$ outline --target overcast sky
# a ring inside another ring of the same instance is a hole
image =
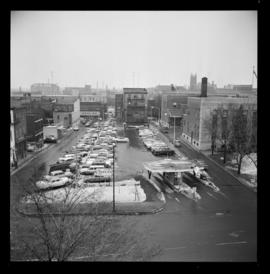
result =
[[[30,88],[30,84],[52,81],[63,87],[68,86],[83,86],[87,84],[100,87],[107,85],[111,87],[148,87],[164,84],[189,85],[190,73],[196,73],[199,80],[204,76],[221,87],[228,83],[237,84],[252,84],[252,65],[257,72],[257,11],[150,11],[61,11],[12,11],[11,16],[11,88]]]

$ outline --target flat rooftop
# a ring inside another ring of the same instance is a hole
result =
[[[123,92],[126,93],[140,93],[147,94],[147,90],[144,88],[123,88]]]

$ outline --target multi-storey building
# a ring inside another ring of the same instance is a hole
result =
[[[228,111],[243,105],[247,112],[249,117],[253,117],[252,119],[257,116],[257,98],[254,96],[249,96],[244,97],[236,96],[221,96],[213,95],[207,96],[207,87],[202,88],[201,97],[189,97],[187,104],[187,110],[183,125],[183,130],[182,137],[195,147],[201,150],[207,150],[211,148],[211,135],[207,126],[207,121],[211,120],[213,112],[217,109],[222,106],[224,111]],[[225,116],[230,118],[230,112]]]
[[[10,109],[10,165],[12,166],[16,166],[17,160],[16,153],[15,140],[15,136],[14,119],[14,110],[12,109]]]
[[[157,120],[160,120],[161,114],[161,102],[162,96],[159,94],[153,94],[150,96],[148,96],[147,105],[147,113],[148,117],[150,117]]]
[[[53,116],[54,124],[58,126],[62,126],[66,128],[78,125],[80,120],[80,102],[79,98],[71,96],[60,96],[55,98],[56,101],[54,107]]]
[[[34,92],[39,92],[43,94],[41,95],[59,95],[61,94],[59,86],[55,84],[45,83],[36,83],[31,85],[31,92],[36,93]]]
[[[18,161],[26,156],[26,115],[27,111],[25,107],[19,106],[18,107],[12,108],[10,113],[11,115],[11,131],[15,134],[11,133],[14,138],[12,138],[11,142],[14,149],[14,142],[15,144],[15,159]]]
[[[43,124],[44,126],[43,120],[43,116],[38,113],[27,113],[26,116],[26,137],[27,141],[32,142],[42,142],[43,138]]]
[[[92,94],[90,95],[81,95],[80,98],[80,116],[86,118],[86,119],[101,118],[103,119],[106,118],[107,108],[107,98],[105,95],[99,94]]]
[[[124,116],[124,120],[127,125],[138,125],[147,124],[147,90],[144,88],[124,88],[123,90],[123,94]]]
[[[198,96],[198,94],[196,93],[185,91],[187,92],[174,92],[163,94],[161,98],[161,123],[166,126],[171,127],[175,126],[177,127],[182,127],[182,123],[183,115],[186,113],[188,97],[194,96]]]
[[[124,107],[123,100],[123,94],[115,94],[115,117],[118,122],[123,122],[123,111]]]

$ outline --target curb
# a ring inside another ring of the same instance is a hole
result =
[[[14,175],[26,165],[32,161],[33,160],[40,155],[40,153],[44,152],[58,145],[59,144],[61,144],[61,141],[65,140],[65,137],[67,137],[71,135],[73,133],[65,135],[64,135],[62,139],[61,138],[59,143],[54,143],[56,144],[49,145],[45,148],[37,152],[32,157],[28,159],[24,162],[16,169],[10,172],[10,176],[13,176]]]
[[[181,142],[185,145],[192,149],[192,150],[197,152],[199,153],[212,162],[224,171],[226,172],[239,182],[241,184],[249,188],[249,189],[255,191],[253,192],[257,192],[256,189],[257,188],[252,187],[247,184],[243,182],[228,170],[224,167],[211,158],[207,155],[199,150],[198,150],[194,148],[189,144],[181,138]]]
[[[22,169],[25,165],[29,163],[33,160],[41,153],[48,150],[50,148],[54,147],[55,145],[56,144],[52,145],[50,147],[50,145],[43,149],[39,151],[30,158],[28,159],[20,165],[17,169],[13,170],[10,174],[10,176],[12,176],[17,172]]]
[[[156,214],[164,210],[164,207],[160,207],[160,208],[152,210],[153,211],[144,212],[146,211],[132,212],[127,212],[123,211],[112,213],[114,212],[108,213],[95,214],[89,213],[73,213],[63,214],[66,216],[134,216],[143,215]],[[26,217],[38,218],[40,215],[41,214],[29,213],[25,213],[19,210],[16,210],[21,216]],[[64,215],[61,213],[57,213],[55,214],[42,214],[42,216],[47,217],[45,216],[49,217],[53,216],[55,217]]]
[[[181,141],[180,141],[183,145],[187,145],[186,146],[194,151],[199,153],[206,158],[211,161],[224,171],[226,172],[239,182],[241,184],[247,187],[251,190],[255,192],[257,192],[256,188],[254,187],[252,187],[238,179],[237,177],[228,170],[222,166],[214,160],[212,159],[201,151],[193,147],[188,143],[181,137]],[[163,134],[164,138],[165,136],[169,142],[170,142],[169,138],[165,135]]]

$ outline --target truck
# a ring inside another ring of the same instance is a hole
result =
[[[43,129],[43,138],[44,142],[51,143],[56,143],[58,138],[58,130],[57,126],[44,126]]]

